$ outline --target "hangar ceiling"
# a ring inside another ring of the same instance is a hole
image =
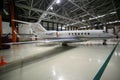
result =
[[[119,22],[118,12],[116,12],[120,9],[119,2],[118,3],[116,2],[120,0],[58,0],[54,1],[56,0],[14,0],[15,4],[15,12],[17,16],[17,19],[26,21],[30,21],[34,22],[39,20],[39,18],[44,21],[56,22],[59,23],[66,24],[68,26],[72,25],[76,25],[80,27],[85,26],[92,26],[108,24],[113,22]],[[6,10],[6,13],[10,9],[5,8],[4,13]],[[44,17],[40,18],[43,13],[44,15]],[[3,3],[7,4],[7,1],[8,0],[5,0],[6,2]],[[59,2],[57,3],[56,1],[57,1]]]

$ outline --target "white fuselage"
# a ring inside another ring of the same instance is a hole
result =
[[[105,30],[81,30],[67,31],[47,31],[41,24],[37,23],[32,23],[31,27],[32,25],[31,29],[32,27],[32,31],[33,30],[35,35],[37,35],[37,37],[44,39],[73,39],[73,38],[81,40],[82,39],[94,39],[92,38],[97,39],[101,39],[102,38],[103,39],[116,37],[116,36],[110,33],[105,32]],[[24,23],[27,24],[31,24],[31,23],[23,21],[15,20],[18,22]]]
[[[89,40],[92,39],[105,39],[112,38],[116,37],[116,36],[110,33],[106,32],[104,31],[106,30],[81,30],[67,31],[47,31],[39,22],[33,23],[31,23],[23,21],[15,20],[18,22],[24,23],[30,25],[31,29],[32,27],[33,34],[37,35],[38,36],[34,38],[47,39],[46,41],[49,42],[47,41],[52,42],[56,42],[54,41],[59,42],[63,42],[63,46],[64,44],[64,43],[68,42],[83,41]],[[42,40],[41,42],[43,42]]]
[[[72,38],[76,38],[83,39],[88,38],[86,39],[91,38],[99,39],[104,38],[109,38],[114,37],[114,35],[109,33],[107,33],[102,30],[77,30],[73,31],[50,31],[42,32],[38,33],[38,37],[45,39],[57,39],[55,38],[60,39],[64,39],[68,38],[66,39]]]

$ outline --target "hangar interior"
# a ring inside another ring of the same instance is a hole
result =
[[[28,80],[26,79],[33,80],[89,80],[120,80],[120,63],[119,65],[120,57],[120,49],[119,51],[120,45],[119,41],[120,39],[120,0],[0,0],[0,80]],[[118,36],[115,38],[107,39],[107,45],[102,45],[103,39],[99,40],[90,40],[83,42],[68,43],[69,46],[61,46],[61,43],[57,42],[43,43],[23,44],[13,45],[4,45],[4,43],[19,42],[39,41],[40,39],[34,34],[35,32],[32,28],[37,29],[34,24],[33,25],[23,24],[23,22],[27,22],[31,24],[37,22],[43,26],[47,31],[64,31],[97,30],[105,29],[107,33],[113,33]]]

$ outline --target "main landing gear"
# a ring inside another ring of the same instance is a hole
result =
[[[103,45],[107,45],[106,41],[108,40],[104,39],[103,41]]]
[[[68,44],[66,43],[62,43],[62,46],[68,46]]]

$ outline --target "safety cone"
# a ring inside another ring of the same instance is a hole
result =
[[[8,63],[5,61],[3,56],[1,56],[0,61],[0,66],[2,66]]]

